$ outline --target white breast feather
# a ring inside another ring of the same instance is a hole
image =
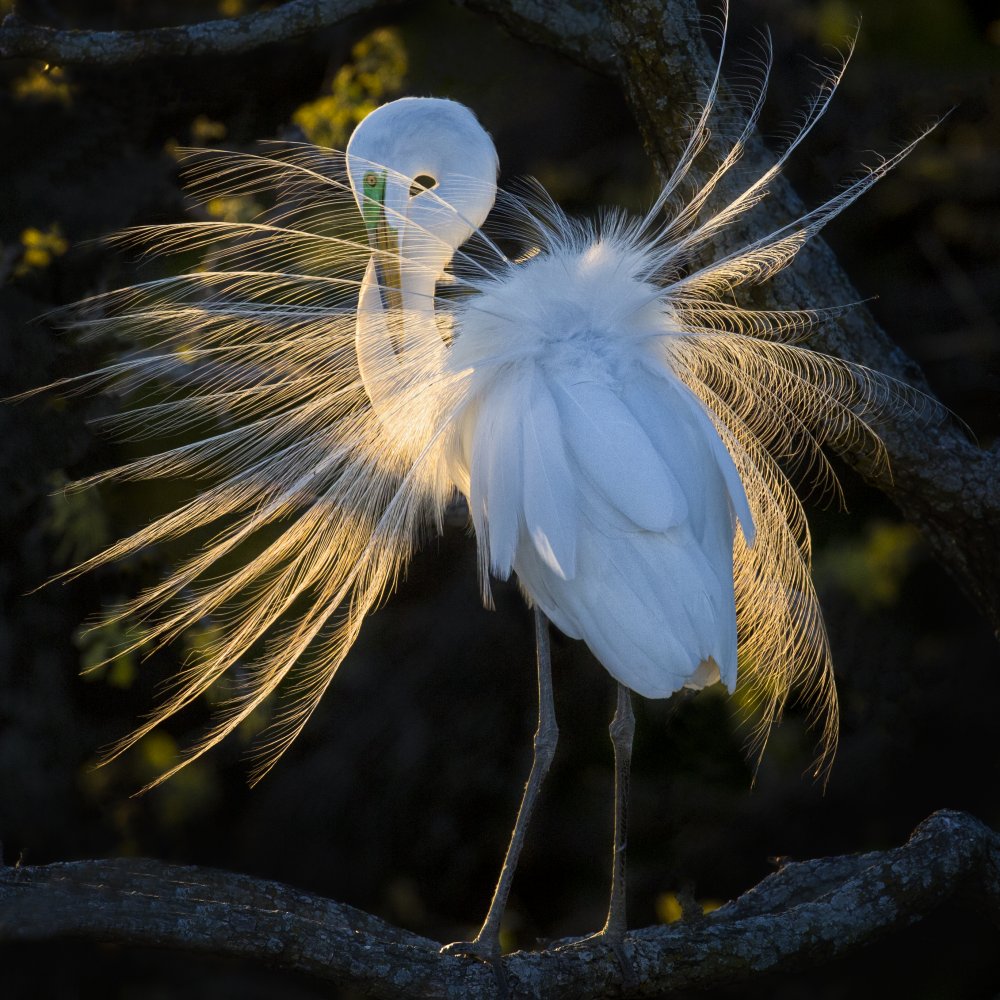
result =
[[[721,678],[732,688],[737,670],[732,558],[733,532],[738,519],[750,539],[753,529],[747,500],[733,461],[700,403],[672,373],[661,343],[671,326],[650,285],[638,279],[620,248],[599,242],[533,258],[457,312],[451,366],[470,369],[471,395],[462,419],[471,424],[461,436],[473,449],[460,464],[470,469],[470,504],[485,567],[504,578],[513,568],[527,594],[568,635],[583,638],[612,675],[647,697],[665,697],[685,685],[701,686]]]

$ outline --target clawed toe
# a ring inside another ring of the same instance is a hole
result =
[[[634,987],[637,983],[637,977],[630,958],[626,952],[624,945],[625,933],[611,932],[605,928],[590,935],[569,941],[555,948],[555,952],[575,949],[587,946],[607,947],[613,952],[621,970],[623,983],[626,988]]]
[[[454,942],[443,945],[440,950],[440,954],[461,957],[467,957],[490,963],[498,961],[500,957],[500,952],[497,944],[477,940]]]
[[[456,957],[464,957],[479,961],[489,965],[493,971],[496,981],[500,1000],[505,1000],[509,995],[507,980],[501,957],[498,941],[482,941],[477,939],[472,941],[454,942],[443,945],[440,949],[440,954]]]

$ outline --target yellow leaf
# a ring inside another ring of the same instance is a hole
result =
[[[313,143],[335,148],[343,148],[353,128],[374,108],[403,87],[408,66],[406,51],[398,31],[392,28],[378,28],[354,45],[351,54],[352,61],[340,67],[331,81],[328,93],[298,108],[292,119]]]
[[[681,919],[683,912],[681,905],[675,893],[661,893],[656,898],[655,907],[658,920],[662,923],[668,924],[676,922]]]

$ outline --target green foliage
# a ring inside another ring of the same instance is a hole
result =
[[[225,641],[225,634],[220,626],[212,622],[204,621],[186,630],[181,638],[185,661],[189,663],[202,661],[211,658],[215,649]]]
[[[378,28],[358,42],[351,50],[351,60],[340,67],[330,83],[329,93],[311,102],[301,105],[293,116],[293,122],[300,127],[310,141],[333,148],[343,149],[353,129],[367,114],[399,92],[404,84],[408,68],[408,57],[400,34],[395,28]]]
[[[204,207],[208,213],[213,219],[233,223],[241,223],[250,222],[257,218],[262,212],[262,207],[260,203],[250,196],[241,196],[223,197],[211,198]]]
[[[101,680],[113,687],[128,688],[134,683],[138,668],[138,651],[131,648],[140,637],[141,631],[136,623],[126,620],[103,622],[94,626],[81,628],[74,636],[74,641],[79,651],[81,673],[89,680]]]
[[[862,609],[869,611],[893,605],[898,601],[902,584],[912,564],[921,537],[913,525],[876,520],[869,523],[863,537],[852,541],[833,544],[817,556],[815,563],[815,577],[820,584],[832,585],[848,592]]]
[[[133,856],[142,852],[142,830],[148,822],[147,814],[152,814],[156,827],[164,833],[176,836],[218,803],[219,779],[212,766],[202,761],[192,763],[168,783],[146,797],[130,798],[126,796],[146,784],[175,763],[178,755],[178,742],[169,734],[158,730],[143,738],[131,752],[97,767],[90,765],[79,773],[80,788],[88,799],[102,803],[102,808],[109,813],[118,839],[116,853]]]
[[[846,0],[824,0],[815,10],[815,34],[822,43],[836,47],[842,46],[846,38],[851,38],[857,25],[858,13]]]
[[[110,535],[105,509],[98,490],[66,490],[67,477],[59,470],[49,478],[49,484],[53,491],[49,498],[49,512],[44,524],[45,532],[56,540],[53,553],[55,562],[64,566],[77,564],[103,548],[108,542]]]
[[[924,66],[958,64],[971,59],[990,59],[989,54],[970,15],[970,5],[964,0],[912,0],[902,9],[898,5],[860,0],[822,0],[814,6],[800,5],[793,15],[796,22],[808,28],[815,39],[822,44],[842,48],[847,40],[855,35],[860,21],[863,28],[859,35],[859,44],[866,47],[876,46],[909,60],[920,61]]]

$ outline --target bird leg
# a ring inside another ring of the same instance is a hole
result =
[[[479,932],[471,942],[458,942],[446,945],[441,949],[444,954],[466,955],[493,962],[500,957],[500,925],[527,830],[540,788],[554,756],[558,735],[552,687],[548,619],[536,606],[535,622],[538,674],[538,726],[533,740],[534,752],[533,761],[508,848],[487,915]]]
[[[612,878],[608,915],[603,929],[599,933],[610,940],[620,943],[627,930],[626,903],[626,862],[627,816],[632,748],[635,724],[629,688],[618,682],[616,711],[610,726],[610,733],[614,751],[615,775],[615,810]]]
[[[585,944],[604,943],[612,949],[621,968],[626,988],[635,982],[635,972],[622,946],[627,930],[626,897],[626,865],[627,819],[631,759],[635,722],[629,688],[618,682],[616,710],[609,727],[614,753],[615,775],[615,807],[611,891],[608,912],[604,927],[598,932],[570,943],[556,950],[577,948]]]

